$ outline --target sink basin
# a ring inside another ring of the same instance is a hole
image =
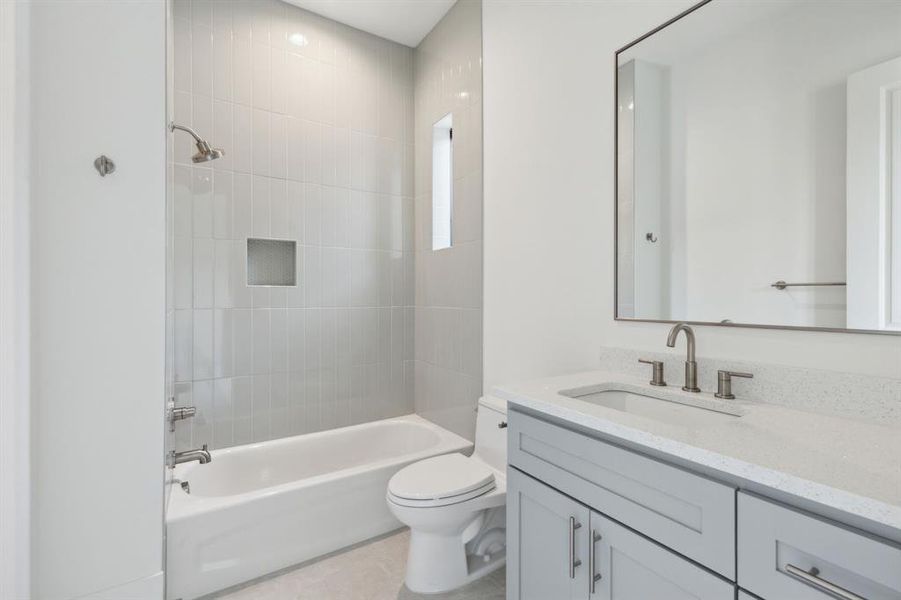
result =
[[[727,408],[697,405],[706,401],[702,398],[696,404],[694,399],[683,399],[674,394],[670,397],[658,397],[621,389],[598,389],[598,385],[592,387],[561,391],[559,394],[586,402],[665,423],[693,428],[720,424],[735,420],[741,416],[738,412],[730,412]]]

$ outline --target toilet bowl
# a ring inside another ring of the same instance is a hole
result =
[[[411,530],[405,585],[412,591],[419,593],[441,593],[460,587],[502,566],[505,560],[506,448],[506,402],[489,396],[479,400],[475,447],[472,457],[457,453],[428,458],[405,467],[392,477],[388,484],[387,501],[391,512]]]

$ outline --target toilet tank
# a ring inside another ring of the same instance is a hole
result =
[[[507,460],[507,431],[506,424],[507,412],[506,401],[492,396],[484,396],[479,400],[476,427],[476,434],[474,455],[495,469],[505,473]]]

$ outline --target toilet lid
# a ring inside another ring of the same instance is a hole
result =
[[[494,476],[491,470],[479,461],[457,453],[429,458],[419,461],[400,470],[389,481],[388,490],[394,497],[412,500],[437,500],[469,493],[475,490],[482,490],[492,485],[494,481]]]

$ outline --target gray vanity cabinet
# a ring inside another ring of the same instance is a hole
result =
[[[901,600],[901,547],[840,525],[787,507],[742,491],[738,496],[738,552],[739,556],[738,579],[740,585],[767,599],[790,598],[794,600],[830,600],[834,598],[877,600]]]
[[[508,433],[508,461],[511,465],[667,547],[731,580],[735,580],[735,488],[529,415],[511,411]]]
[[[735,586],[596,512],[591,512],[591,536],[595,538],[594,574],[597,579],[593,594],[588,597],[602,600],[733,600],[735,596]]]
[[[734,600],[734,586],[597,512],[591,511],[571,498],[515,469],[508,470],[508,600],[642,600],[655,599],[678,600]]]
[[[515,567],[507,569],[507,599],[526,600],[566,600],[587,598],[588,586],[588,551],[589,510],[584,506],[551,488],[513,469],[508,469],[507,515],[508,521],[507,562]]]
[[[508,599],[513,600],[735,600],[834,600],[901,600],[901,545],[702,476],[530,414],[508,411]]]

